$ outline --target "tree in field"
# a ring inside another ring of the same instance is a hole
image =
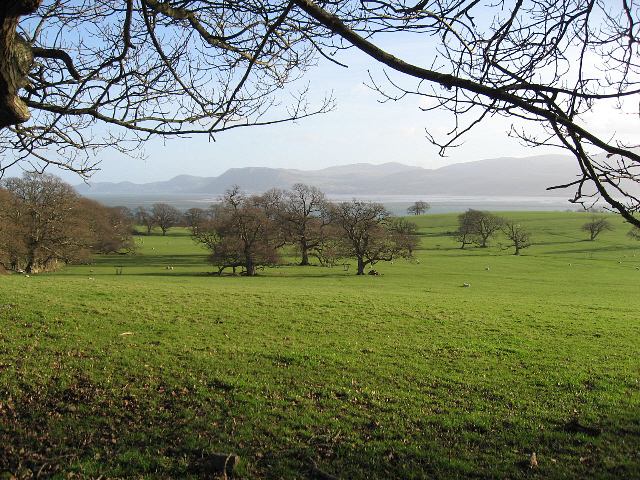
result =
[[[504,222],[502,218],[487,212],[471,209],[458,216],[459,227],[455,237],[462,243],[461,249],[468,244],[474,243],[482,248],[486,248],[490,239],[496,235],[500,230]]]
[[[488,212],[482,212],[478,217],[476,225],[476,238],[475,243],[482,248],[486,248],[488,245],[488,241],[498,233],[504,224],[504,219]]]
[[[410,215],[421,215],[425,213],[426,213],[426,211],[430,209],[430,204],[426,202],[422,201],[415,201],[414,204],[407,208],[407,213]]]
[[[640,241],[640,228],[638,227],[634,227],[626,234],[632,239]]]
[[[309,265],[309,258],[310,252],[319,247],[325,237],[324,232],[328,222],[325,214],[327,202],[324,193],[315,187],[298,183],[293,186],[291,190],[282,192],[280,206],[277,217],[278,222],[287,242],[295,245],[299,250],[301,257],[300,265]]]
[[[168,230],[179,223],[181,218],[181,212],[174,207],[165,203],[156,203],[152,205],[151,214],[153,218],[154,224],[158,225],[162,231],[162,235],[165,236]]]
[[[414,250],[418,247],[417,225],[414,223],[402,217],[393,217],[389,219],[388,228],[396,237],[396,243],[408,252],[409,257],[413,256]]]
[[[79,216],[85,222],[90,234],[91,241],[90,248],[92,252],[105,254],[114,253],[131,253],[135,251],[135,244],[133,240],[134,221],[133,216],[129,209],[125,207],[107,207],[93,200],[82,198],[79,201]]]
[[[92,238],[83,219],[79,198],[71,186],[50,175],[26,174],[21,178],[9,178],[2,183],[9,195],[8,210],[3,213],[3,223],[11,223],[11,237],[4,247],[4,268],[16,270],[23,270],[28,273],[52,269],[60,262],[72,262],[88,258]]]
[[[589,240],[594,241],[601,233],[605,231],[610,231],[614,229],[610,221],[605,218],[601,217],[593,216],[588,222],[582,225],[581,229],[589,234]]]
[[[521,250],[532,245],[529,231],[519,224],[509,221],[503,223],[501,230],[510,242],[509,247],[515,247],[514,255],[519,255]]]
[[[139,205],[134,211],[135,221],[146,228],[147,235],[151,235],[151,233],[156,224],[156,221],[153,213],[146,208]]]
[[[203,209],[199,208],[191,208],[186,210],[183,216],[185,221],[186,225],[191,229],[192,235],[197,235],[199,229],[202,224],[206,221],[207,217],[207,211]]]
[[[0,147],[4,168],[18,161],[53,163],[85,174],[95,168],[89,153],[102,147],[132,152],[149,136],[175,137],[199,133],[211,135],[231,129],[297,119],[329,109],[331,101],[308,111],[303,95],[296,96],[290,109],[278,107],[282,89],[313,65],[319,55],[338,63],[341,49],[356,49],[387,68],[382,81],[369,82],[385,101],[417,96],[431,101],[424,110],[440,109],[450,112],[454,126],[444,138],[428,137],[444,154],[469,131],[496,115],[519,119],[525,126],[513,126],[509,133],[531,146],[552,145],[565,149],[575,158],[581,173],[561,186],[574,188],[573,202],[582,203],[598,195],[634,225],[640,224],[633,214],[640,200],[632,193],[640,158],[633,143],[613,132],[598,133],[584,118],[606,104],[620,104],[621,115],[635,112],[640,92],[640,68],[637,27],[640,7],[636,2],[596,0],[520,0],[513,2],[480,2],[473,0],[352,2],[300,0],[265,2],[215,2],[211,0],[133,0],[90,2],[47,0],[12,0],[0,4]],[[419,64],[399,57],[382,48],[409,34],[432,42]]]
[[[27,247],[21,239],[22,232],[20,226],[16,222],[14,207],[15,202],[11,194],[6,190],[0,187],[0,263],[4,270],[17,270],[19,267],[20,259],[23,257]]]
[[[381,203],[354,201],[329,205],[329,212],[331,222],[337,227],[339,236],[343,241],[345,255],[357,258],[357,275],[363,275],[366,266],[375,264],[380,261],[389,261],[402,256],[406,257],[410,256],[409,250],[403,234],[392,231],[390,227],[390,214]]]
[[[461,244],[460,248],[464,249],[466,245],[470,245],[474,243],[476,232],[477,217],[480,213],[479,211],[470,209],[458,216],[458,228],[455,233],[456,240]]]
[[[210,261],[219,268],[220,274],[226,268],[232,268],[243,267],[247,276],[256,275],[256,267],[275,264],[279,258],[277,250],[279,237],[276,225],[266,212],[264,199],[259,196],[247,196],[240,192],[239,187],[234,187],[225,193],[220,204],[215,206],[212,217],[198,229],[198,233],[193,238],[211,250]]]

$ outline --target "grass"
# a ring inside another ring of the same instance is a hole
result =
[[[498,246],[460,250],[447,232],[455,230],[456,215],[418,216],[421,238],[418,262],[375,265],[381,276],[355,277],[353,269],[289,266],[264,270],[258,278],[208,276],[206,253],[181,230],[166,236],[140,237],[138,255],[97,257],[93,265],[68,267],[56,274],[0,277],[0,477],[56,476],[65,477],[211,478],[202,461],[212,452],[235,452],[241,457],[237,478],[316,478],[312,465],[341,478],[640,478],[640,298],[638,294],[640,244],[624,236],[629,227],[613,216],[617,229],[589,242],[580,227],[587,217],[577,213],[505,213],[531,229],[535,244],[516,257]],[[539,467],[530,469],[531,452],[536,452]]]

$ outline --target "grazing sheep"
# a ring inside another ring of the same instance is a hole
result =
[[[466,288],[470,287],[472,285],[469,283],[464,282],[462,286]]]

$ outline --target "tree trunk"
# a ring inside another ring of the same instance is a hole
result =
[[[255,274],[255,266],[253,260],[250,256],[247,256],[246,259],[245,263],[246,275],[249,276],[254,276]]]
[[[300,246],[301,248],[301,259],[300,266],[307,266],[310,264],[309,261],[308,249],[305,243],[303,241]]]
[[[358,257],[357,271],[357,275],[364,275],[364,269],[365,265],[364,260],[360,257]]]
[[[28,85],[28,74],[33,62],[33,55],[30,45],[17,34],[16,30],[20,16],[34,12],[39,6],[42,0],[13,0],[0,3],[0,129],[25,122],[31,117],[27,105],[18,97],[18,90]]]

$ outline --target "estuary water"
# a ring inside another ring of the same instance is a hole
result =
[[[397,215],[406,215],[406,209],[414,202],[420,200],[428,202],[431,206],[429,213],[450,213],[463,212],[470,208],[481,210],[496,211],[551,211],[582,210],[581,206],[570,203],[567,197],[545,196],[477,196],[413,195],[335,195],[327,194],[328,199],[335,202],[348,201],[354,198],[365,201],[371,201],[383,203],[391,212]],[[133,209],[139,206],[149,207],[154,203],[162,202],[170,204],[182,210],[195,207],[206,208],[219,201],[219,195],[186,194],[114,195],[93,195],[89,197],[109,206],[125,206]]]

